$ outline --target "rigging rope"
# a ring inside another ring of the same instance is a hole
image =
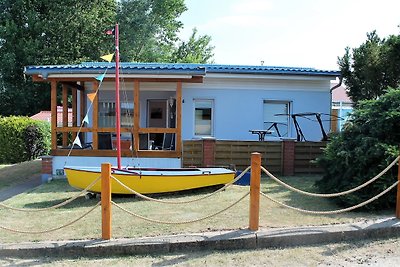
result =
[[[186,204],[191,203],[205,199],[210,197],[224,190],[235,183],[236,182],[241,178],[243,177],[243,175],[249,171],[251,167],[249,166],[239,175],[236,178],[230,182],[226,184],[221,188],[211,193],[196,199],[189,200],[183,201],[174,201],[162,200],[149,197],[138,192],[128,187],[115,177],[111,175],[111,176],[116,182],[129,191],[134,194],[142,198],[143,199],[156,202],[167,204]]]
[[[250,194],[250,192],[248,192],[238,200],[232,204],[225,208],[221,210],[206,216],[196,219],[179,222],[168,221],[164,221],[155,219],[148,218],[137,214],[126,209],[121,206],[113,201],[111,201],[111,203],[120,209],[135,217],[151,222],[155,223],[166,224],[174,225],[181,224],[187,224],[205,220],[214,216],[218,215],[223,212],[231,208],[237,204]]]
[[[16,211],[29,212],[34,212],[45,211],[58,208],[66,205],[75,200],[79,197],[85,193],[87,193],[89,189],[93,187],[95,183],[97,183],[101,178],[101,176],[100,176],[90,184],[84,189],[74,196],[61,203],[55,205],[50,207],[44,208],[30,209],[32,208],[17,208],[9,206],[1,202],[0,203],[0,207]]]
[[[261,170],[265,172],[268,176],[281,185],[292,191],[309,196],[320,197],[328,198],[331,197],[335,197],[345,195],[359,190],[373,182],[385,174],[389,169],[393,167],[400,158],[400,156],[397,157],[397,158],[393,160],[393,162],[389,164],[386,168],[374,177],[368,181],[352,189],[346,191],[335,193],[325,194],[313,193],[304,191],[293,187],[287,184],[269,172],[268,170],[261,166]]]
[[[336,214],[345,212],[353,210],[368,204],[373,201],[377,199],[388,192],[396,186],[399,182],[400,181],[396,181],[395,183],[377,195],[363,202],[353,206],[346,208],[337,210],[327,211],[315,211],[307,210],[291,206],[274,199],[262,192],[260,192],[261,195],[275,203],[287,208],[301,212],[311,214],[319,214],[323,215],[332,214]]]
[[[55,231],[67,227],[80,220],[86,216],[99,206],[101,203],[101,201],[100,200],[97,204],[88,211],[76,219],[68,223],[55,228],[47,229],[49,230],[35,231],[31,231],[21,230],[10,228],[3,226],[0,225],[0,229],[1,229],[17,233],[30,234],[41,234]]]

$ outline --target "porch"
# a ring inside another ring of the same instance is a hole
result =
[[[107,74],[101,82],[91,75],[76,74],[45,76],[33,73],[32,77],[35,82],[51,82],[51,155],[63,157],[67,156],[78,157],[117,157],[116,144],[115,113],[116,109],[115,100],[115,74]],[[122,74],[120,83],[122,84],[120,92],[121,98],[121,157],[160,158],[182,158],[182,122],[181,118],[182,110],[182,83],[203,83],[203,75],[158,75],[158,77],[146,77],[146,75],[136,75]],[[62,124],[57,126],[57,104],[61,99],[62,105]],[[72,109],[72,117],[68,118],[68,108]],[[77,137],[81,146],[77,145],[75,141]]]

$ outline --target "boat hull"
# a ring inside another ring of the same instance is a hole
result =
[[[112,176],[131,189],[137,192],[144,194],[162,193],[180,191],[218,185],[225,184],[233,180],[235,175],[234,171],[222,168],[198,168],[196,169],[184,169],[179,171],[175,169],[153,170],[137,170],[121,171],[117,170],[112,172]],[[78,189],[85,189],[94,181],[101,176],[100,168],[81,168],[65,167],[65,172],[70,185]],[[111,191],[115,194],[132,194],[132,191],[125,188],[112,178],[111,181]],[[91,192],[101,192],[101,179],[88,190]]]

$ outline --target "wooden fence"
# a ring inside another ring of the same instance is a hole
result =
[[[235,165],[238,170],[242,170],[250,165],[251,153],[258,152],[262,155],[262,165],[272,172],[286,175],[299,174],[319,174],[324,171],[316,165],[314,160],[323,153],[323,149],[326,145],[326,142],[296,142],[292,140],[288,141],[265,142],[253,141],[237,141],[207,140],[191,140],[183,142],[183,163],[184,167],[193,166],[203,166],[211,164],[204,164],[206,158],[212,158],[213,166],[224,166]],[[292,164],[294,173],[285,173],[284,168],[284,164]],[[290,142],[294,143],[294,149],[288,150],[284,148],[283,142]],[[204,150],[205,146],[209,147],[209,144],[204,144],[207,142],[212,142],[213,151]],[[205,153],[212,153],[212,155],[205,155]]]

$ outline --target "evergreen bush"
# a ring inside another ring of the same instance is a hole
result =
[[[35,121],[28,117],[11,116],[9,117],[0,117],[0,163],[16,163],[31,160],[48,153],[50,149],[50,126],[48,122]]]
[[[355,187],[367,181],[376,175],[384,169],[399,155],[400,133],[400,90],[388,89],[387,93],[376,100],[371,100],[361,101],[357,107],[353,112],[343,131],[337,134],[331,135],[331,141],[325,149],[323,156],[317,159],[317,163],[324,168],[325,172],[324,178],[317,182],[316,185],[320,192],[329,193],[344,191]],[[391,169],[385,175],[373,183],[363,189],[353,193],[335,198],[340,205],[345,206],[350,206],[355,205],[373,197],[384,190],[391,185],[397,180],[397,164]],[[396,192],[393,190],[368,205],[363,209],[378,209],[394,207],[396,200]]]

